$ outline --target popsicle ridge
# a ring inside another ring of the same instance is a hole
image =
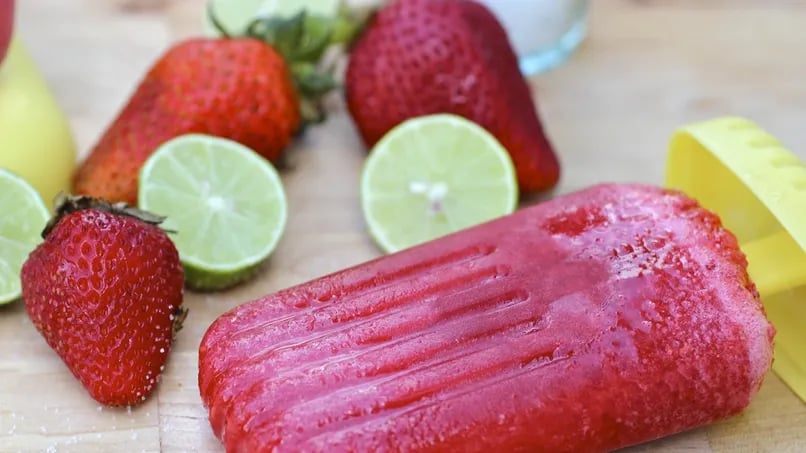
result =
[[[200,348],[200,388],[214,431],[231,451],[478,451],[523,449],[531,451],[608,451],[678,432],[735,414],[747,406],[770,365],[773,330],[766,319],[734,237],[722,228],[718,218],[680,193],[641,185],[601,185],[534,206],[492,222],[244,304],[219,318],[206,333]]]
[[[418,395],[434,393],[429,389],[435,385],[433,379],[417,380],[416,376],[428,375],[440,367],[455,367],[449,379],[440,383],[444,392],[458,380],[470,381],[470,374],[487,375],[484,369],[458,366],[472,356],[487,356],[491,363],[502,356],[495,350],[503,346],[493,338],[516,338],[526,332],[536,332],[534,313],[524,322],[513,325],[503,316],[496,317],[495,322],[464,326],[465,333],[440,349],[425,347],[419,350],[410,342],[394,342],[385,345],[387,350],[393,349],[400,354],[395,361],[384,358],[378,346],[373,348],[368,355],[360,354],[352,358],[356,363],[338,356],[325,368],[311,367],[312,373],[307,374],[304,379],[291,382],[276,378],[261,382],[259,390],[260,396],[269,396],[279,387],[294,387],[294,391],[304,392],[308,398],[285,407],[286,416],[296,410],[309,411],[318,407],[328,407],[320,403],[325,400],[332,400],[338,404],[348,402],[339,398],[352,393],[367,396],[376,395],[366,407],[389,409],[403,404],[391,398],[388,392],[385,397],[377,395],[397,379],[407,379],[410,383],[408,387],[410,391],[426,382],[431,383],[419,389]],[[267,412],[274,413],[274,407],[283,402],[283,395],[270,399],[270,407],[263,407],[261,401],[268,401],[252,394],[248,399],[257,403],[256,407],[248,404],[242,414],[259,414],[256,419],[265,421]],[[556,347],[552,342],[551,347],[539,347],[536,352],[524,352],[525,356],[510,360],[514,364],[551,354]],[[497,309],[505,312],[528,300],[520,294],[504,302],[501,308],[492,310],[485,315],[492,318]],[[437,337],[441,334],[433,327],[418,335]],[[473,322],[473,318],[460,318],[453,320],[453,324]],[[340,385],[338,390],[329,389],[325,383],[331,384],[336,379]],[[334,420],[341,414],[336,410],[336,414],[326,416],[328,420]],[[316,420],[323,419],[324,415],[317,417],[309,414],[305,416]],[[445,338],[438,338],[432,344],[444,343]],[[247,427],[257,422],[253,418]],[[424,343],[415,337],[414,342]]]
[[[245,391],[251,391],[258,385],[262,386],[259,392],[275,391],[280,384],[290,386],[297,390],[301,388],[315,390],[316,386],[325,384],[328,379],[341,379],[350,366],[354,366],[355,378],[378,376],[401,370],[406,367],[406,363],[419,363],[432,356],[438,348],[435,342],[441,334],[434,328],[418,332],[410,333],[388,344],[384,343],[358,349],[354,352],[341,354],[331,360],[326,357],[284,370],[282,376],[277,375],[253,384]],[[467,323],[464,334],[456,339],[452,344],[441,347],[445,353],[461,348],[483,339],[482,337],[499,334],[511,330],[533,330],[537,328],[531,316],[520,324],[508,325],[503,320],[479,326],[472,324],[482,317],[498,314],[498,310],[492,310],[490,314],[478,313],[469,319],[452,320],[451,323]],[[397,348],[403,352],[402,360],[390,360],[384,356],[385,349],[391,347]],[[523,303],[528,299],[521,294],[503,300],[505,305]]]
[[[383,287],[363,292],[350,304],[331,303],[302,311],[296,315],[283,317],[276,323],[263,323],[264,329],[258,330],[252,327],[245,330],[235,331],[229,336],[230,340],[250,347],[251,356],[237,364],[229,364],[221,370],[229,370],[232,366],[241,367],[271,358],[284,362],[284,356],[290,356],[288,362],[296,362],[320,354],[319,348],[326,347],[334,354],[354,343],[379,341],[377,323],[384,318],[395,317],[404,319],[413,318],[405,322],[417,323],[419,319],[428,319],[429,312],[424,312],[422,306],[412,306],[413,302],[427,300],[434,297],[427,293],[436,291],[449,292],[462,285],[473,284],[482,285],[485,281],[499,279],[507,273],[507,266],[496,266],[477,269],[465,269],[460,265],[441,274],[428,273],[427,278],[410,282],[420,284],[421,290],[403,291],[393,294],[396,298],[387,296],[379,297]],[[389,310],[375,318],[366,319],[382,309]],[[209,383],[215,384],[215,374]],[[394,335],[393,331],[384,335]],[[376,333],[373,339],[372,331]]]
[[[304,336],[296,340],[283,341],[273,346],[266,346],[255,354],[232,366],[227,372],[240,374],[244,379],[215,386],[215,380],[209,390],[216,398],[226,402],[234,395],[244,392],[251,392],[259,384],[263,393],[268,389],[277,390],[280,381],[287,387],[298,381],[293,378],[302,370],[309,369],[315,370],[326,361],[329,376],[338,376],[339,382],[346,385],[351,379],[366,378],[382,372],[388,372],[399,366],[399,361],[385,364],[377,358],[357,363],[349,359],[358,359],[365,355],[371,356],[380,347],[394,347],[412,363],[426,359],[422,345],[422,338],[433,334],[438,325],[434,318],[447,318],[464,319],[463,313],[478,313],[480,309],[487,308],[489,314],[496,313],[496,308],[505,309],[527,300],[526,294],[521,291],[498,292],[489,285],[483,285],[473,294],[459,293],[455,303],[446,302],[439,307],[432,298],[422,298],[422,304],[405,309],[396,309],[375,318],[356,323],[347,323],[337,329],[329,328],[314,339]],[[314,373],[313,377],[304,380],[306,394],[312,397],[328,390],[324,383],[328,377],[321,368],[322,373]],[[405,343],[406,338],[411,338],[412,347]],[[452,348],[458,347],[458,337]]]
[[[341,273],[319,281],[318,285],[292,287],[278,293],[276,299],[278,303],[251,307],[243,306],[241,310],[232,311],[223,315],[221,321],[212,326],[209,335],[216,336],[216,328],[226,332],[221,341],[210,344],[209,353],[223,361],[216,368],[224,370],[229,369],[229,360],[234,354],[216,354],[219,347],[231,347],[233,343],[253,345],[260,341],[254,337],[269,336],[268,342],[278,341],[271,335],[292,325],[308,329],[309,325],[304,322],[312,317],[330,321],[330,316],[323,310],[339,310],[338,300],[346,294],[351,295],[353,302],[372,298],[372,294],[380,293],[393,282],[399,284],[401,279],[410,280],[424,274],[432,279],[468,262],[492,254],[496,248],[490,245],[479,244],[460,248],[449,253],[420,261],[413,261],[405,256],[397,256],[391,271],[367,273],[360,268],[347,269]],[[203,374],[199,376],[203,386],[215,377]],[[262,316],[256,316],[252,309],[258,310]],[[505,268],[497,268],[495,272],[505,272]],[[347,313],[348,317],[359,315]],[[230,324],[238,328],[229,329]]]

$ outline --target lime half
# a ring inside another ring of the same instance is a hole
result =
[[[39,194],[29,183],[22,178],[0,167],[0,209],[2,213],[0,217],[0,305],[19,299],[21,292],[20,274],[21,268],[30,253],[42,241],[41,234],[50,217],[50,213]]]
[[[138,202],[140,208],[165,217],[162,227],[175,233],[171,235],[186,271],[186,282],[189,287],[202,290],[224,289],[250,278],[274,250],[285,228],[287,215],[287,201],[281,181],[274,167],[266,160],[250,149],[234,141],[201,134],[191,134],[178,137],[164,143],[147,160],[140,171]]]
[[[491,134],[477,124],[456,115],[437,114],[410,119],[393,128],[374,146],[364,166],[361,182],[361,204],[370,234],[385,252],[394,252],[511,213],[516,209],[519,194],[514,167],[508,153]]]
[[[279,17],[290,18],[304,9],[307,14],[328,17],[335,17],[341,4],[341,0],[213,0],[211,4],[212,12],[224,28],[230,33],[241,34],[254,19],[260,17]],[[205,12],[204,27],[205,33],[209,36],[218,36],[219,32],[210,20],[209,13]]]

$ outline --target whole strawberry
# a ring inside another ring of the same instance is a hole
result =
[[[291,19],[257,21],[243,37],[195,38],[177,43],[161,56],[147,73],[117,117],[113,120],[73,177],[73,192],[132,204],[136,202],[138,172],[144,162],[161,143],[184,133],[203,133],[231,139],[249,147],[271,161],[276,161],[305,121],[322,120],[317,100],[334,86],[328,75],[316,72],[314,66],[329,46],[328,24],[299,15]]]
[[[371,147],[390,129],[409,118],[436,113],[451,113],[463,116],[483,126],[498,139],[509,152],[515,165],[520,188],[525,192],[549,189],[558,182],[560,171],[559,164],[551,144],[545,135],[528,85],[519,69],[518,61],[503,27],[487,8],[471,0],[393,0],[372,18],[352,49],[346,76],[346,98],[352,117],[366,144]]]
[[[57,214],[43,233],[44,241],[32,252],[22,268],[21,279],[24,304],[34,325],[96,401],[111,406],[135,405],[145,400],[155,389],[172,345],[175,332],[180,328],[186,311],[182,308],[184,276],[176,248],[163,230],[156,225],[161,219],[122,205],[112,205],[85,197],[66,199],[57,209]]]

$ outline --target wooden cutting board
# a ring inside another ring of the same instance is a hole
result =
[[[564,171],[558,194],[603,181],[661,182],[664,153],[670,133],[676,126],[724,114],[735,114],[752,118],[806,159],[806,131],[803,127],[806,101],[806,61],[803,56],[806,3],[779,1],[623,1],[595,2],[589,39],[568,64],[532,79],[548,131],[561,155]],[[339,98],[334,98],[330,122],[313,130],[289,150],[290,168],[282,172],[290,203],[289,225],[278,251],[256,279],[230,291],[212,294],[186,293],[190,315],[176,344],[157,394],[141,406],[128,411],[102,408],[89,397],[31,325],[20,303],[0,308],[0,451],[152,452],[223,451],[212,434],[197,390],[197,347],[206,328],[220,314],[239,303],[380,255],[365,232],[358,202],[358,174],[365,153]],[[204,0],[19,0],[18,29],[70,119],[83,157],[149,65],[170,42],[198,32]],[[727,421],[635,448],[629,451],[806,452],[806,407],[771,373],[757,397],[744,413]]]

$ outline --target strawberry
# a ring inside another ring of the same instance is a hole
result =
[[[409,118],[434,113],[453,113],[474,121],[492,133],[510,153],[516,168],[520,189],[525,192],[545,190],[554,186],[559,179],[560,167],[552,146],[544,133],[528,84],[519,69],[518,61],[503,27],[487,8],[473,1],[461,0],[395,0],[384,7],[368,22],[362,34],[353,44],[346,76],[346,101],[355,124],[367,146],[371,147],[393,127]]]
[[[288,20],[263,19],[252,25],[243,37],[193,38],[177,43],[165,52],[150,69],[123,108],[79,167],[73,177],[73,192],[135,204],[137,194],[137,174],[143,163],[161,143],[184,133],[204,133],[231,139],[251,148],[275,163],[303,124],[322,120],[318,100],[334,86],[329,76],[315,71],[314,65],[331,43],[328,24],[324,19],[306,20],[304,14]]]
[[[33,324],[96,401],[111,406],[135,405],[145,400],[155,389],[175,336],[186,313],[182,307],[184,274],[176,248],[163,230],[156,226],[162,219],[121,204],[112,205],[86,197],[65,199],[57,210],[57,214],[43,233],[44,241],[32,252],[22,268],[21,279],[24,305]]]

